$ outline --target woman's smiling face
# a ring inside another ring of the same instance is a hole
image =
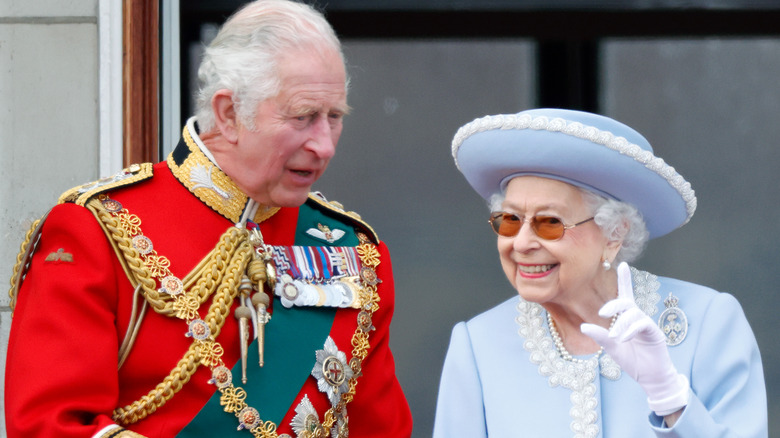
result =
[[[553,241],[543,239],[536,235],[529,224],[525,222],[515,237],[498,236],[497,245],[503,270],[512,285],[525,300],[542,304],[551,303],[563,306],[578,300],[588,299],[591,295],[588,291],[598,288],[600,276],[604,274],[601,263],[608,250],[608,243],[600,229],[592,220],[573,228],[567,229],[561,239]],[[592,213],[583,199],[580,189],[561,181],[533,176],[520,176],[513,179],[508,184],[502,210],[529,219],[534,215],[556,216],[566,225],[575,224],[591,217]]]

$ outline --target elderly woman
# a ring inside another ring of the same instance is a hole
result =
[[[631,128],[604,116],[568,110],[538,109],[511,115],[486,116],[462,127],[453,140],[453,153],[457,166],[475,190],[491,204],[490,224],[497,235],[497,246],[503,270],[519,295],[454,328],[442,373],[434,431],[434,437],[767,437],[767,408],[763,372],[756,340],[736,298],[701,286],[644,272],[626,265],[639,256],[647,240],[667,234],[690,220],[697,202],[689,183],[661,159],[654,156],[648,141]]]

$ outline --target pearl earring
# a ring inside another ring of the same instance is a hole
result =
[[[607,271],[611,269],[611,264],[608,260],[604,260],[602,264],[604,270]]]

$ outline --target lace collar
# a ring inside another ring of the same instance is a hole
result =
[[[183,129],[181,141],[167,159],[167,163],[174,176],[194,195],[218,213],[235,223],[240,222],[246,210],[253,208],[256,204],[249,199],[219,167],[199,137],[195,123],[194,118],[190,118]],[[254,222],[259,223],[274,215],[279,209],[260,205],[255,213],[248,211],[248,217],[254,217]]]
[[[595,396],[596,390],[594,382],[599,373],[608,379],[617,380],[621,375],[620,368],[606,352],[597,359],[595,355],[581,363],[562,360],[555,347],[546,322],[546,312],[542,306],[519,298],[517,322],[520,328],[519,335],[525,339],[523,346],[529,353],[530,361],[539,366],[539,374],[548,378],[549,387],[561,386],[572,391],[571,397],[572,408],[569,412],[572,418],[571,429],[577,438],[598,436],[598,401]],[[639,308],[651,317],[658,311],[656,305],[661,299],[657,291],[661,287],[656,276],[650,273],[631,268],[632,278],[634,286],[634,298]]]

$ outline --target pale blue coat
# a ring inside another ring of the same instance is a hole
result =
[[[645,394],[639,385],[623,372],[617,380],[611,380],[594,372],[579,378],[556,367],[571,365],[562,361],[552,345],[544,311],[539,305],[514,297],[492,309],[454,327],[441,378],[434,431],[434,438],[463,438],[554,437],[592,436],[612,438],[639,437],[728,437],[761,438],[768,436],[767,402],[762,365],[756,341],[740,305],[733,296],[691,283],[656,276],[632,269],[636,300],[640,308],[656,320],[664,309],[663,299],[671,292],[679,298],[679,307],[686,313],[689,325],[687,336],[680,345],[668,347],[671,357],[678,371],[688,377],[692,390],[689,404],[674,428],[663,428],[661,419],[648,409]]]

